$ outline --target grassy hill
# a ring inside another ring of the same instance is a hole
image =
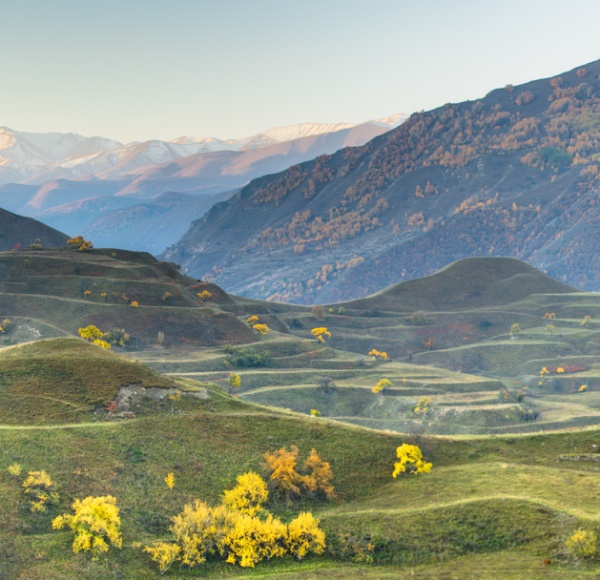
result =
[[[533,294],[557,294],[578,292],[578,290],[555,280],[521,261],[509,258],[468,258],[452,263],[430,276],[407,281],[387,288],[367,298],[344,303],[344,309],[353,308],[365,310],[373,308],[388,312],[412,312],[420,310],[435,311],[448,311],[469,310],[488,307],[497,307],[521,301]]]
[[[0,351],[6,373],[11,361],[22,360],[23,378],[13,377],[13,383],[23,382],[39,396],[53,397],[59,392],[62,402],[80,407],[80,416],[58,416],[45,425],[32,425],[31,409],[23,407],[12,413],[10,425],[0,420],[0,546],[0,576],[8,578],[158,578],[160,574],[132,542],[147,543],[168,537],[169,518],[194,497],[217,503],[222,489],[233,486],[237,475],[250,469],[261,471],[262,453],[296,444],[304,455],[313,447],[332,465],[338,497],[334,501],[305,500],[291,507],[284,502],[271,503],[268,508],[286,520],[302,509],[311,509],[328,534],[328,554],[298,563],[290,559],[274,560],[250,570],[212,562],[202,570],[173,567],[166,578],[267,576],[275,578],[349,577],[382,578],[403,575],[445,579],[449,571],[465,579],[489,569],[499,578],[530,577],[581,578],[599,573],[596,562],[575,565],[565,556],[564,540],[580,527],[598,530],[600,475],[596,442],[600,433],[595,429],[531,436],[438,438],[385,433],[250,404],[228,396],[218,386],[184,379],[162,378],[142,365],[77,341],[50,340]],[[97,561],[71,553],[69,533],[50,531],[50,517],[65,511],[75,497],[114,494],[122,511],[124,547]],[[61,502],[44,514],[32,514],[16,481],[5,468],[19,462],[25,470],[46,469],[56,483]],[[395,448],[404,441],[417,441],[434,467],[430,475],[391,479]],[[93,412],[97,400],[113,397],[116,389],[131,381],[148,388],[137,391],[125,416],[117,409],[100,417]],[[83,355],[90,362],[85,373],[63,385]],[[373,564],[351,562],[364,558],[367,543],[373,545]],[[168,471],[175,473],[176,487],[170,492],[162,481]],[[37,368],[42,379],[37,386],[26,377]],[[180,396],[158,398],[155,391],[171,393],[174,387]],[[5,386],[0,393],[2,407],[7,399]],[[64,364],[65,374],[53,372]]]
[[[107,404],[117,399],[121,387],[164,388],[175,387],[174,381],[134,362],[114,355],[106,350],[79,339],[66,338],[34,342],[4,349],[0,361],[0,397],[2,404],[0,411],[0,424],[37,425],[101,420],[105,417]]]
[[[68,236],[55,229],[33,219],[23,217],[0,208],[0,251],[8,250],[17,247],[27,247],[32,244],[39,243],[47,247],[60,247],[66,245]]]
[[[18,250],[0,253],[0,317],[12,320],[20,329],[14,329],[18,337],[31,338],[74,335],[81,326],[94,325],[106,333],[112,328],[124,328],[133,338],[133,345],[138,348],[158,342],[159,332],[163,334],[163,342],[174,344],[200,345],[246,342],[253,339],[253,333],[227,310],[234,306],[234,301],[218,287],[182,276],[173,265],[158,261],[148,254],[115,250],[93,250],[84,253],[66,248],[53,250]],[[206,290],[211,296],[204,301],[197,295]]]

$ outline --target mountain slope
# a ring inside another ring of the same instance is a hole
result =
[[[481,100],[447,105],[429,112],[415,114],[402,125],[360,147],[348,148],[294,167],[280,174],[255,180],[228,201],[218,205],[192,227],[182,240],[164,254],[170,259],[182,263],[196,275],[214,280],[236,294],[305,303],[342,301],[367,295],[398,281],[427,275],[458,259],[471,256],[512,256],[525,260],[558,279],[585,289],[600,289],[600,257],[597,253],[600,233],[593,225],[600,217],[597,199],[600,188],[600,170],[595,153],[600,149],[600,60],[556,77],[493,91]]]
[[[65,246],[68,236],[33,219],[20,216],[4,210],[0,208],[0,251],[11,249],[15,247],[26,247],[39,240],[42,245],[46,247],[58,247]]]

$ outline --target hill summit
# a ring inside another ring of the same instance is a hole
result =
[[[451,264],[432,275],[414,280],[405,281],[387,288],[365,299],[352,301],[344,305],[350,308],[358,308],[367,309],[373,306],[385,311],[403,311],[424,310],[437,311],[460,310],[497,306],[517,302],[533,294],[558,294],[578,292],[578,290],[555,280],[536,269],[516,259],[510,258],[467,258]]]

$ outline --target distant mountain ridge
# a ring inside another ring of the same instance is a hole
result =
[[[425,276],[456,260],[472,256],[512,256],[520,259],[577,288],[600,290],[600,231],[596,226],[599,220],[600,166],[596,155],[600,148],[600,60],[554,77],[495,90],[480,100],[447,105],[428,112],[413,114],[404,124],[360,147],[344,149],[293,167],[281,173],[256,179],[227,201],[215,206],[205,217],[194,223],[182,240],[163,255],[168,259],[180,262],[196,276],[211,279],[235,294],[303,303],[333,302],[359,298],[399,281]]]
[[[209,138],[182,137],[169,142],[155,140],[125,145],[100,138],[86,138],[76,135],[18,133],[5,128],[0,135],[0,207],[38,219],[73,235],[80,234],[93,238],[97,247],[119,245],[127,249],[159,253],[178,240],[193,220],[201,216],[213,203],[227,198],[255,177],[276,172],[321,154],[333,152],[343,147],[363,144],[401,122],[405,116],[394,115],[386,119],[359,124],[304,124],[273,129],[249,138],[227,141]],[[166,205],[161,195],[179,193],[180,197],[171,197]],[[150,227],[156,232],[160,228],[160,235],[149,235]],[[20,182],[2,184],[4,179]],[[92,151],[98,145],[100,151]]]
[[[92,175],[98,177],[103,173],[103,177],[118,178],[147,166],[171,162],[175,160],[197,154],[224,151],[241,151],[260,148],[289,141],[352,129],[361,125],[371,125],[388,131],[407,118],[402,115],[394,115],[383,119],[360,124],[342,123],[307,123],[275,128],[246,138],[225,140],[211,137],[194,137],[184,136],[168,141],[154,139],[142,142],[123,143],[102,137],[86,137],[72,133],[37,133],[16,131],[6,127],[0,127],[0,183],[18,182],[39,183],[47,180],[60,178],[75,179]]]

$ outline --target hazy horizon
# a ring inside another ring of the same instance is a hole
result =
[[[0,125],[27,132],[73,132],[88,136],[103,135],[123,142],[176,138],[183,135],[226,139],[247,137],[273,127],[307,123],[357,123],[394,114],[428,110],[447,103],[479,98],[495,88],[551,76],[600,58],[594,36],[600,5],[589,0],[573,0],[567,12],[563,2],[532,0],[526,4],[513,0],[483,6],[474,0],[462,0],[452,3],[432,0],[426,4],[388,0],[325,2],[310,1],[282,3],[266,0],[250,3],[238,0],[222,3],[200,0],[183,0],[171,4],[150,0],[92,2],[27,0],[3,8],[3,37],[12,54],[3,64]]]

